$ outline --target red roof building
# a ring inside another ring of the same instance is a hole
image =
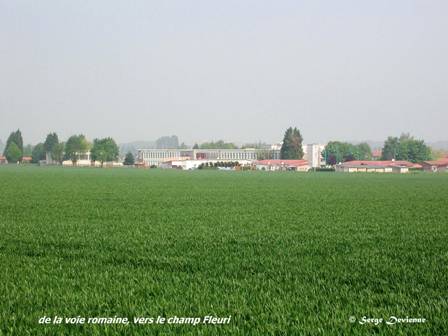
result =
[[[422,167],[420,164],[414,163],[408,161],[402,160],[389,160],[379,161],[359,160],[355,160],[351,161],[348,161],[341,164],[344,165],[357,165],[378,166],[399,167],[404,167],[417,169],[421,169]]]
[[[394,161],[395,160],[387,161],[375,161],[357,160],[352,161],[348,161],[341,164],[336,165],[335,170],[341,172],[372,172],[395,173],[405,173],[409,172],[409,169],[420,169],[423,167],[421,165],[402,160]]]
[[[448,157],[437,160],[431,161],[424,161],[422,164],[424,170],[427,171],[435,172],[448,171]]]
[[[0,155],[0,164],[7,164],[8,162],[6,158],[6,157]]]

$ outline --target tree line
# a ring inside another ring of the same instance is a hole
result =
[[[381,151],[381,160],[404,160],[415,163],[430,160],[432,156],[431,148],[425,144],[423,140],[416,139],[409,134],[403,134],[399,137],[388,137],[385,141]],[[338,163],[356,160],[372,160],[372,151],[370,147],[367,143],[361,143],[357,145],[345,142],[335,141],[330,141],[326,146],[322,154],[325,160],[328,165],[334,165]]]
[[[69,136],[66,142],[61,142],[57,134],[53,132],[47,135],[45,141],[34,146],[31,151],[32,162],[37,163],[44,159],[51,164],[60,164],[65,160],[71,160],[74,166],[82,155],[90,151],[92,161],[99,161],[101,165],[105,162],[118,160],[119,153],[119,149],[115,141],[110,137],[99,139],[95,139],[91,144],[83,134]],[[280,155],[282,159],[301,159],[303,156],[302,143],[303,139],[298,129],[290,127],[286,131],[284,137]],[[4,155],[10,163],[20,162],[24,155],[23,140],[20,130],[11,133],[6,144],[4,151]],[[221,140],[216,141],[205,142],[200,145],[195,144],[192,149],[237,149],[237,145]],[[158,148],[188,148],[183,142],[180,146],[176,135],[159,138],[156,144]],[[270,148],[265,144],[260,142],[255,144],[250,144],[242,146],[242,148],[256,148],[261,158],[270,158]],[[129,151],[125,157],[124,164],[133,165],[135,161],[133,154]]]
[[[104,162],[117,161],[119,156],[119,149],[114,139],[110,137],[99,139],[94,139],[91,144],[83,134],[69,136],[66,142],[60,142],[57,134],[53,132],[47,135],[45,141],[34,146],[31,152],[32,163],[37,163],[44,159],[50,164],[60,164],[65,160],[70,160],[75,165],[80,158],[86,153],[90,151],[90,157],[92,161],[99,161],[103,167]],[[3,154],[9,162],[14,163],[22,161],[24,155],[23,138],[20,130],[11,133],[7,141]],[[135,158],[127,156],[125,162],[133,161]]]
[[[22,133],[18,130],[11,133],[4,148],[4,155],[10,163],[21,162],[25,152],[31,152],[32,162],[37,163],[42,160],[52,163],[60,164],[65,160],[71,160],[74,166],[82,155],[90,151],[92,161],[99,161],[103,167],[104,162],[117,161],[119,156],[119,149],[114,139],[110,137],[95,139],[90,143],[83,134],[69,136],[66,142],[59,141],[58,135],[54,132],[47,135],[45,141],[36,145],[31,149],[23,146]],[[412,162],[421,162],[431,159],[431,149],[422,140],[416,139],[409,134],[403,134],[398,137],[388,137],[384,143],[381,160],[404,160]],[[353,160],[372,160],[372,150],[367,143],[354,144],[338,141],[330,141],[326,146],[322,154],[326,164],[330,165]],[[304,155],[302,144],[303,139],[298,127],[289,127],[284,134],[283,141],[280,151],[280,159],[302,159]],[[222,140],[194,144],[193,149],[238,149],[236,145]],[[259,143],[245,145],[241,148],[256,148],[258,159],[272,159],[272,152],[267,144]],[[180,146],[177,136],[167,136],[158,139],[157,147],[176,148],[188,148],[183,142]],[[133,165],[135,161],[133,154],[129,152],[125,156],[124,165]]]

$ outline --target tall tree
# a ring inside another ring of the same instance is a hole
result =
[[[5,153],[6,159],[7,157],[8,162],[12,163],[16,163],[20,161],[22,158],[22,153],[20,149],[16,143],[15,142],[11,142],[7,148]]]
[[[372,152],[371,148],[369,144],[365,142],[362,142],[355,146],[357,153],[358,160],[371,160],[372,158]]]
[[[98,161],[101,163],[101,167],[103,167],[104,162],[113,161],[117,161],[119,153],[119,149],[116,143],[112,138],[108,137],[103,139],[94,139],[93,146],[91,152],[91,157],[92,161]]]
[[[11,133],[7,140],[3,155],[6,157],[9,162],[14,162],[21,161],[21,160],[23,156],[23,141],[22,136],[20,130]],[[14,143],[15,145],[11,151],[10,148]],[[13,155],[9,157],[8,156],[8,155]],[[17,157],[17,153],[18,155],[18,160]]]
[[[281,159],[302,159],[304,154],[303,152],[302,143],[303,140],[299,130],[291,127],[286,130],[284,137],[282,146],[280,151],[280,155]]]
[[[340,162],[344,162],[346,157],[351,153],[349,148],[350,144],[344,142],[336,141],[330,141],[326,146],[322,154],[328,164],[332,165],[336,164]]]
[[[54,151],[58,149],[59,140],[57,134],[53,132],[53,133],[48,134],[44,143],[44,147],[49,163],[54,160]]]
[[[50,152],[52,151],[55,146],[59,143],[59,140],[57,134],[53,132],[48,134],[44,143],[44,145],[45,151]]]
[[[380,157],[384,160],[389,160],[396,159],[397,155],[399,155],[399,139],[396,137],[388,137],[384,144],[382,151],[382,157]]]
[[[65,146],[64,142],[61,142],[59,143],[53,147],[52,154],[52,160],[60,164],[62,163],[64,155],[64,150]]]
[[[44,160],[46,157],[45,149],[44,144],[40,143],[35,146],[34,147],[32,153],[32,163],[39,163],[39,161]]]
[[[89,148],[89,144],[84,135],[72,135],[67,141],[65,147],[65,153],[68,159],[69,158],[73,163],[73,165],[77,165],[76,164],[79,159],[80,155],[81,155],[87,152]]]
[[[382,152],[382,158],[386,160],[396,159],[397,160],[405,160],[416,163],[431,159],[431,151],[430,147],[425,144],[423,140],[416,139],[408,134],[402,134],[399,138],[395,137],[389,137],[385,142]]]
[[[124,162],[123,164],[126,165],[134,165],[135,163],[134,155],[130,152],[128,152],[125,157]]]

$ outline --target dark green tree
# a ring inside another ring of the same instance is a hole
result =
[[[54,152],[58,150],[59,140],[57,134],[53,132],[53,133],[48,134],[44,143],[44,149],[47,155],[50,162],[49,163],[54,160],[57,161],[54,157],[56,153]]]
[[[40,143],[35,146],[34,147],[32,153],[32,163],[39,163],[39,161],[44,160],[45,160],[46,156],[46,154],[44,144]]]
[[[333,165],[344,161],[344,157],[345,157],[350,153],[349,144],[344,142],[336,141],[330,141],[326,146],[322,154],[323,156],[326,160],[327,164]]]
[[[3,155],[6,157],[9,162],[14,162],[21,161],[21,160],[23,156],[23,141],[22,136],[20,130],[11,133],[7,140]],[[11,144],[15,144],[14,148],[10,150]],[[19,152],[18,159],[17,158],[17,148]],[[13,155],[9,157],[8,156],[8,155]]]
[[[399,138],[395,137],[389,137],[385,142],[382,152],[382,159],[387,160],[395,159],[396,160],[405,160],[416,163],[432,159],[431,158],[431,151],[430,147],[425,144],[423,140],[416,139],[408,134],[402,134]]]
[[[101,163],[101,167],[103,167],[104,162],[117,161],[119,153],[119,149],[116,143],[112,138],[108,137],[109,138],[98,139],[94,139],[93,146],[91,150],[91,157],[92,161],[98,161]]]
[[[396,137],[388,137],[384,144],[382,151],[382,160],[389,160],[396,159],[397,155],[399,155],[399,139]]]
[[[59,142],[58,144],[54,146],[51,155],[52,156],[51,158],[53,161],[58,163],[61,164],[63,160],[64,156],[64,150],[65,146],[64,142]]]
[[[281,159],[302,159],[304,154],[303,152],[302,143],[303,140],[299,130],[291,127],[286,130],[284,137],[282,146],[280,151],[280,155]]]
[[[357,156],[356,156],[358,160],[371,160],[372,158],[372,151],[370,145],[365,142],[361,143],[357,144],[359,145],[355,145],[356,151]]]
[[[44,143],[44,148],[46,152],[52,152],[54,148],[59,142],[59,140],[57,134],[53,132],[53,133],[48,134]]]
[[[370,146],[366,143],[361,143],[357,145],[354,145],[350,143],[337,141],[330,141],[325,148],[322,155],[325,159],[327,164],[332,165],[342,162],[350,161],[355,160],[371,160],[372,154]]]
[[[193,149],[199,149],[199,146],[196,142],[193,147]]]
[[[20,161],[22,158],[22,153],[20,149],[16,143],[15,142],[11,142],[8,146],[6,150],[5,155],[9,163],[16,163]]]
[[[65,147],[65,153],[66,157],[72,161],[74,166],[75,165],[81,155],[87,152],[89,148],[89,144],[84,135],[72,135],[67,141]]]
[[[123,164],[126,165],[131,166],[129,165],[133,165],[135,164],[135,160],[134,155],[130,152],[128,152],[125,157]]]

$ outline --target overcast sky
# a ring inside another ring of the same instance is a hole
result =
[[[63,139],[74,133],[83,133],[90,138],[112,136],[119,142],[155,139],[160,136],[174,134],[187,143],[216,139],[240,142],[257,141],[275,142],[281,140],[285,127],[298,126],[307,142],[321,142],[329,140],[381,140],[388,136],[407,132],[429,141],[448,140],[448,0],[305,1],[185,0],[174,1],[48,0],[0,0],[0,138],[4,143],[11,130],[21,128],[25,143],[41,142],[49,131],[56,131]]]

